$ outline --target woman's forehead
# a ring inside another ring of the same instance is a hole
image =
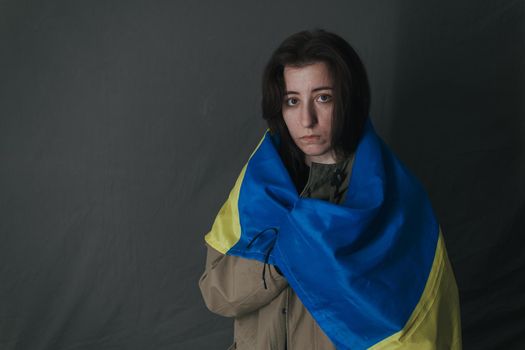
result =
[[[311,90],[323,88],[332,88],[333,83],[331,73],[326,63],[322,62],[316,62],[314,63],[302,66],[285,66],[283,74],[286,88],[286,90],[300,91],[307,90]]]

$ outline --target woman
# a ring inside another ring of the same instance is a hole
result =
[[[440,230],[424,190],[375,133],[368,117],[370,98],[365,70],[358,56],[348,43],[333,33],[317,30],[297,33],[286,39],[272,55],[263,75],[263,117],[267,120],[269,129],[246,164],[206,239],[208,252],[205,272],[198,283],[207,307],[217,314],[235,318],[233,349],[423,349],[461,349],[461,338],[457,289]]]

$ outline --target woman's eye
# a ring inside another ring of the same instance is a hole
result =
[[[287,99],[286,100],[286,104],[289,106],[293,106],[297,104],[298,103],[298,99],[296,98],[289,98]]]
[[[332,96],[325,94],[323,94],[318,96],[318,101],[321,102],[325,103],[330,101],[332,98]]]

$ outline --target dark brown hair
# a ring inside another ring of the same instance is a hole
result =
[[[304,161],[304,154],[295,144],[288,131],[282,115],[282,108],[285,90],[285,85],[283,73],[285,66],[294,66],[299,67],[323,61],[328,67],[334,83],[334,108],[332,126],[331,144],[338,159],[342,159],[354,152],[362,133],[365,122],[369,112],[370,100],[370,91],[366,72],[363,64],[354,49],[343,39],[338,35],[319,29],[309,31],[302,31],[292,35],[284,40],[272,55],[264,70],[262,85],[262,113],[272,134],[278,133],[280,140],[279,153],[299,192],[305,184],[307,167]]]

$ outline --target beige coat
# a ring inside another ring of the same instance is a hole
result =
[[[270,265],[265,277],[268,289],[264,288],[262,277],[263,263],[258,261],[229,255],[224,255],[207,245],[207,257],[205,270],[199,281],[199,286],[206,305],[213,312],[220,315],[234,318],[234,341],[229,349],[252,350],[336,350],[334,346],[312,317],[283,276],[278,273],[274,266]],[[348,186],[353,158],[353,157],[336,164],[324,164],[312,163],[306,185],[300,196],[328,200],[335,203],[342,203]],[[340,186],[330,184],[337,168],[342,171]]]

